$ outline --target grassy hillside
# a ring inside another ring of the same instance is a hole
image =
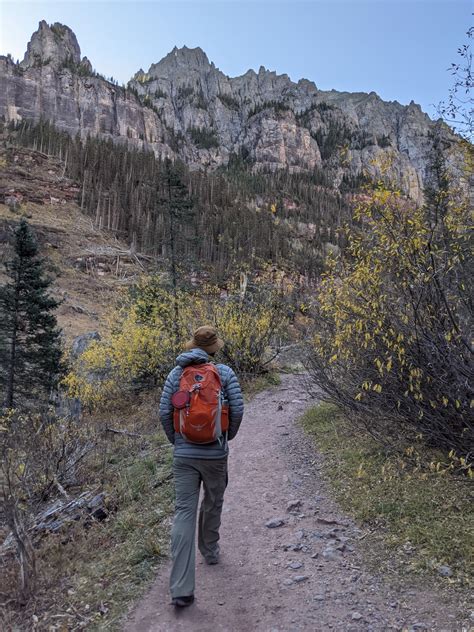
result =
[[[139,594],[166,552],[170,513],[172,509],[172,489],[169,469],[171,452],[158,422],[156,392],[135,396],[132,407],[126,400],[101,415],[85,416],[78,429],[88,438],[89,448],[74,482],[65,489],[66,498],[73,499],[85,491],[104,493],[107,518],[99,522],[82,519],[36,541],[37,591],[34,599],[25,606],[16,601],[17,566],[11,550],[1,557],[0,593],[6,597],[0,618],[0,628],[8,630],[100,628],[105,619],[110,624],[120,616],[130,599]],[[53,293],[63,301],[57,312],[58,322],[64,333],[66,349],[76,336],[91,331],[106,331],[110,308],[119,297],[121,291],[137,279],[145,264],[112,235],[96,228],[91,220],[81,213],[78,203],[79,187],[63,175],[64,168],[61,162],[40,152],[22,148],[0,148],[0,284],[6,281],[3,263],[12,257],[12,235],[22,216],[26,216],[37,236],[41,255],[46,258],[48,272],[54,280]],[[0,542],[10,531],[0,517]],[[46,500],[45,507],[63,496],[56,490]],[[109,431],[110,426],[126,434],[115,434]]]
[[[133,282],[143,269],[145,262],[132,254],[127,246],[113,235],[95,227],[93,221],[81,213],[77,200],[81,191],[76,183],[63,176],[64,166],[59,160],[33,150],[17,147],[13,148],[0,148],[0,265],[11,255],[9,242],[13,231],[24,214],[38,236],[41,255],[47,258],[50,274],[54,279],[55,294],[63,301],[57,312],[58,321],[68,341],[79,334],[104,328],[111,303],[119,296],[120,290]],[[5,281],[4,268],[2,264],[0,270],[0,281]]]

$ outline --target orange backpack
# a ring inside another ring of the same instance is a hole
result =
[[[194,443],[211,443],[219,439],[228,428],[228,407],[223,405],[222,386],[220,376],[215,366],[210,363],[191,365],[184,369],[180,379],[179,390],[172,395],[174,430],[179,433],[188,441]]]

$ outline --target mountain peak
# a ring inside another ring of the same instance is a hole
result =
[[[40,66],[50,64],[54,66],[58,66],[68,59],[75,63],[80,63],[81,59],[81,51],[76,37],[74,33],[69,27],[58,22],[50,25],[44,20],[39,22],[38,29],[33,34],[27,46],[27,50],[21,64],[23,67]]]
[[[196,70],[201,71],[213,67],[204,51],[200,47],[192,48],[185,46],[179,48],[175,46],[172,51],[157,63],[151,65],[148,74],[152,76],[159,76],[166,73],[170,70],[185,69]]]

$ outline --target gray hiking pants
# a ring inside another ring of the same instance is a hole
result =
[[[227,483],[227,458],[210,460],[175,457],[173,463],[173,469],[176,494],[174,522],[171,535],[172,569],[170,579],[171,597],[191,596],[195,592],[195,538],[197,509],[201,482],[203,483],[204,494],[199,513],[198,546],[201,553],[208,561],[218,557],[219,551],[219,531],[224,494]]]

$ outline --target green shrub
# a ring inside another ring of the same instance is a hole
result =
[[[284,102],[273,100],[265,101],[260,104],[255,105],[248,113],[248,119],[263,111],[269,109],[273,109],[277,115],[291,110],[290,106]]]
[[[389,135],[383,135],[383,136],[377,137],[377,143],[379,147],[383,148],[392,147],[392,143]]]
[[[223,104],[229,109],[238,111],[240,108],[240,104],[238,100],[234,97],[231,95],[227,94],[223,94],[219,93],[218,97]]]
[[[187,130],[190,135],[192,140],[196,146],[200,149],[211,149],[219,146],[219,139],[215,131],[210,129],[194,127],[192,127]]]
[[[158,88],[154,93],[153,97],[157,99],[160,98],[167,98],[168,96],[168,94],[164,91],[162,89]]]
[[[194,94],[194,88],[191,86],[183,86],[179,87],[177,95],[179,99],[184,99]]]

